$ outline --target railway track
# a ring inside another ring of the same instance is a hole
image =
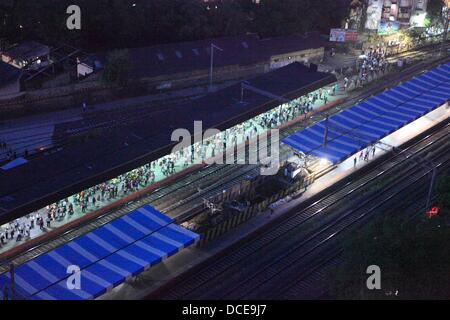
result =
[[[168,190],[163,187],[155,192],[147,198],[149,203],[163,212],[168,213],[175,217],[181,222],[191,218],[193,214],[187,214],[188,211],[198,212],[203,203],[203,199],[215,194],[226,188],[220,187],[211,191],[211,181],[210,177],[212,176],[216,179],[220,179],[224,184],[230,186],[239,181],[248,174],[254,175],[258,168],[232,168],[224,169],[219,165],[213,165],[208,168],[209,172],[203,177],[196,180],[197,185],[193,188],[186,188],[187,184],[182,187],[175,187],[176,193],[172,190]],[[380,91],[385,86],[377,86],[370,91],[362,93],[356,97],[348,100],[344,106],[336,107],[328,111],[328,115],[338,112],[343,109]],[[296,125],[281,132],[280,137],[281,139],[321,119],[321,116],[314,116],[305,123]],[[408,70],[400,79],[409,77],[424,66],[419,66]],[[236,170],[241,170],[242,172],[237,174],[235,179],[229,180],[229,174]],[[289,153],[282,145],[281,153],[281,157],[285,156]],[[208,193],[194,195],[198,187]],[[184,187],[188,193],[180,192]],[[170,196],[171,200],[167,200],[168,196]]]
[[[342,254],[342,246],[340,244],[333,246],[331,245],[321,257],[324,263],[310,264],[299,275],[297,270],[297,275],[290,275],[284,274],[286,279],[290,279],[292,281],[279,281],[276,289],[272,286],[271,293],[278,298],[283,299],[317,299],[327,295],[329,289],[330,274],[333,268],[343,261]],[[372,214],[394,214],[400,211],[406,213],[403,219],[407,221],[416,215],[416,212],[425,212],[425,201],[419,201],[427,191],[428,183],[420,181],[420,183],[416,183],[410,188],[402,189],[406,192],[398,192],[395,196],[399,201],[391,201],[384,207],[379,208],[372,212]],[[425,175],[418,180],[430,178]],[[412,201],[412,205],[403,205]],[[446,170],[448,173],[448,164]],[[371,216],[363,218],[364,220]]]
[[[321,230],[318,236],[308,240],[308,242],[296,248],[288,255],[262,271],[258,272],[258,276],[243,285],[239,285],[223,297],[233,299],[261,299],[271,297],[278,297],[285,289],[284,285],[292,280],[305,263],[304,258],[316,258],[315,251],[321,247],[325,247],[334,241],[345,232],[356,225],[362,220],[368,218],[381,208],[391,204],[393,198],[400,196],[404,196],[405,191],[417,186],[423,178],[429,176],[429,171],[423,172],[413,179],[407,177],[401,185],[403,187],[398,188],[399,184],[396,184],[396,190],[388,193],[389,195],[383,194],[383,197],[377,197],[371,198],[340,218],[336,223]],[[329,253],[321,253],[320,255],[333,258],[333,252]],[[448,159],[440,165],[448,165]],[[371,207],[370,202],[376,202]],[[243,294],[241,287],[245,287]],[[414,195],[419,195],[415,191]],[[388,209],[392,212],[392,208]]]
[[[342,262],[341,250],[337,249],[322,262],[316,265],[306,273],[302,273],[293,283],[286,287],[284,292],[280,295],[280,299],[287,300],[308,300],[322,298],[328,291],[328,287],[327,282],[329,273],[336,268],[338,264]]]
[[[237,298],[254,289],[254,284],[265,283],[262,279],[251,282],[240,283],[227,292],[219,285],[216,289],[211,281],[217,284],[247,272],[252,273],[252,280],[257,276],[252,268],[258,263],[255,254],[261,251],[270,252],[266,247],[278,239],[285,238],[288,234],[292,235],[294,230],[316,216],[321,215],[345,201],[349,200],[351,195],[355,195],[366,186],[385,177],[396,173],[404,176],[418,166],[409,163],[407,169],[400,170],[407,162],[404,158],[409,158],[408,153],[421,154],[426,154],[436,148],[439,152],[439,157],[448,157],[448,146],[449,124],[444,129],[426,137],[410,147],[405,149],[392,159],[384,162],[359,179],[348,183],[342,188],[330,195],[326,196],[305,209],[295,213],[277,225],[268,232],[244,244],[230,254],[219,259],[199,270],[192,276],[177,282],[177,287],[163,292],[162,291],[150,296],[154,298],[173,299],[201,299],[205,297],[212,298]],[[350,225],[361,219],[364,215],[358,215],[356,207],[348,214],[344,215],[327,227],[328,233],[324,231],[311,235],[309,239],[305,239],[300,244],[309,248],[306,252],[312,251],[330,239],[336,234],[345,229],[344,225]],[[264,279],[276,276],[283,267],[287,268],[293,264],[294,260],[287,260],[285,256],[276,260],[277,268],[267,270],[269,263],[258,275]],[[246,259],[252,261],[250,272],[241,263]],[[303,246],[302,257],[306,254]],[[298,252],[291,248],[290,252]],[[313,235],[315,240],[311,242]],[[359,210],[361,205],[357,206]],[[212,292],[206,289],[210,288]]]
[[[170,209],[171,215],[179,222],[183,222],[200,212],[198,211],[204,208],[203,199],[221,192],[234,185],[245,178],[250,178],[256,176],[259,171],[259,166],[255,165],[247,166],[219,165],[212,165],[203,170],[190,175],[184,179],[180,180],[175,183],[168,185],[154,191],[150,195],[127,204],[119,209],[114,210],[97,218],[84,225],[63,233],[56,238],[32,248],[9,260],[18,265],[22,264],[38,256],[70,241],[80,236],[96,229],[107,223],[128,213],[146,204],[150,204],[162,212],[166,212]],[[0,265],[0,273],[6,272],[9,269],[7,264]],[[289,150],[286,146],[283,152],[280,152],[281,158],[286,157]],[[286,136],[296,130],[295,129],[290,129],[284,132]],[[198,186],[209,185],[199,192]],[[163,202],[168,197],[172,197],[171,202]]]
[[[86,224],[66,232],[56,238],[32,248],[10,259],[17,265],[23,263],[97,228],[146,204],[150,204],[157,209],[170,215],[180,222],[185,222],[203,210],[203,199],[216,194],[237,183],[248,176],[254,176],[259,170],[257,166],[211,165],[169,185],[163,186],[150,194],[123,207],[109,212]],[[377,86],[361,93],[345,102],[342,106],[329,110],[328,114],[335,113],[381,90],[385,86]],[[305,122],[295,125],[280,132],[280,139],[301,129],[319,120],[322,116],[313,116]],[[396,81],[407,78],[425,67],[421,65],[412,68],[398,76]],[[286,157],[290,151],[288,147],[282,146],[280,153],[281,158]],[[426,64],[430,67],[440,63],[446,58]],[[0,273],[7,271],[7,266],[3,264],[0,268]]]

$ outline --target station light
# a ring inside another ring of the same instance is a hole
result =
[[[428,218],[430,219],[438,215],[440,210],[441,209],[437,206],[434,206],[436,207],[433,207],[426,212],[427,219]]]

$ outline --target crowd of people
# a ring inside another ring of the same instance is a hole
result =
[[[367,84],[370,80],[370,78],[374,78],[375,75],[381,72],[385,73],[387,71],[388,63],[386,57],[386,50],[381,47],[374,49],[369,49],[359,62],[359,67],[358,74],[354,77],[350,78],[346,77],[344,79],[344,90],[347,90],[351,85],[355,88],[362,87]]]
[[[110,180],[87,189],[35,212],[6,224],[0,227],[0,245],[4,246],[11,241],[20,242],[36,236],[61,225],[72,219],[93,211],[108,203],[139,190],[171,175],[195,163],[200,163],[209,158],[213,158],[232,146],[253,138],[265,131],[279,126],[301,115],[306,114],[312,110],[314,105],[327,103],[332,95],[336,94],[337,86],[324,89],[320,89],[262,114],[179,151],[172,153],[152,162]]]
[[[362,83],[366,83],[368,75],[373,74],[380,71],[386,71],[387,64],[386,57],[386,53],[384,49],[380,48],[374,50],[369,50],[363,59],[359,74],[360,79]]]
[[[320,89],[317,91],[310,93],[305,96],[300,98],[300,105],[305,107],[307,112],[312,111],[312,106],[316,104],[318,102],[322,103],[325,105],[330,101],[330,97],[335,96],[337,91],[338,87],[337,85],[333,85],[331,88],[325,89]]]
[[[353,160],[354,162],[354,167],[356,167],[358,162],[362,162],[363,161],[368,162],[370,158],[371,154],[373,159],[374,158],[376,153],[376,147],[375,145],[371,145],[366,148],[366,149],[361,151],[359,154],[359,155],[360,156],[356,155]]]
[[[113,179],[82,191],[74,195],[47,206],[45,208],[5,224],[0,227],[0,247],[4,246],[11,241],[19,242],[28,239],[32,237],[32,231],[38,227],[41,233],[49,230],[53,227],[57,227],[56,223],[63,224],[65,220],[69,220],[75,214],[80,215],[96,209],[100,207],[102,203],[109,202],[124,195],[131,193],[155,181],[155,175],[150,164],[144,166]]]
[[[0,236],[0,247],[4,246],[10,241],[20,241],[31,236],[31,232],[34,228],[38,227],[42,229],[44,228],[44,219],[41,214],[37,213],[38,214],[33,213],[23,217],[15,220],[6,224],[1,227]]]

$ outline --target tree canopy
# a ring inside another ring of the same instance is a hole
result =
[[[443,14],[442,16],[444,5],[445,7],[445,1],[443,0],[428,0],[427,7],[427,16],[430,21],[433,25],[439,24],[443,24]]]
[[[102,79],[105,83],[114,84],[123,84],[127,81],[128,72],[131,67],[131,62],[128,50],[124,49],[122,50],[113,50],[108,54],[106,63],[104,71],[102,74]]]
[[[232,35],[255,31],[263,36],[271,36],[317,30],[327,32],[330,27],[338,27],[348,13],[350,0],[261,0],[261,5],[256,5],[250,0],[220,0],[210,3],[205,3],[201,0],[43,0],[36,1],[21,0],[12,0],[3,5],[0,1],[0,38],[6,38],[9,42],[14,43],[24,40],[36,40],[51,45],[65,42],[90,51],[116,48],[135,47],[163,43]],[[81,30],[67,30],[66,20],[69,16],[66,12],[67,7],[73,3],[81,7]]]
[[[334,297],[342,299],[450,299],[449,275],[450,265],[450,247],[446,245],[450,240],[449,224],[450,212],[450,176],[443,176],[436,185],[437,201],[441,207],[439,215],[429,219],[425,218],[425,214],[405,224],[405,216],[400,212],[396,216],[385,216],[357,231],[344,243],[344,262],[330,275],[332,292]],[[366,273],[369,265],[378,265],[381,270],[381,290],[368,290],[366,284],[367,279],[370,275]]]

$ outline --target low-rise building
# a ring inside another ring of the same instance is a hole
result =
[[[24,42],[9,49],[3,52],[1,56],[2,61],[15,67],[21,69],[38,69],[42,67],[46,66],[50,64],[50,47],[34,41],[30,41],[28,42]]]
[[[128,74],[129,79],[140,80],[153,85],[157,88],[174,88],[181,84],[186,86],[204,83],[209,79],[211,60],[213,60],[213,75],[214,82],[240,79],[259,74],[282,67],[294,62],[310,63],[322,61],[326,43],[318,33],[311,33],[306,35],[295,35],[261,39],[255,34],[249,34],[227,37],[158,45],[154,46],[127,49],[130,63]],[[81,77],[94,71],[94,61],[105,66],[108,62],[108,53],[101,53],[89,62],[81,61],[78,65],[77,75]],[[213,49],[213,59],[210,54]]]
[[[428,0],[368,0],[367,18],[366,23],[366,29],[375,30],[385,27],[386,24],[390,24],[394,26],[398,29],[402,28],[406,28],[410,26],[420,27],[424,27],[425,17],[426,17]]]
[[[312,63],[319,63],[323,59],[324,55],[326,41],[319,36],[317,33],[302,35],[296,35],[280,37],[264,39],[259,42],[263,50],[270,58],[270,69],[276,69],[287,65],[293,62]]]

